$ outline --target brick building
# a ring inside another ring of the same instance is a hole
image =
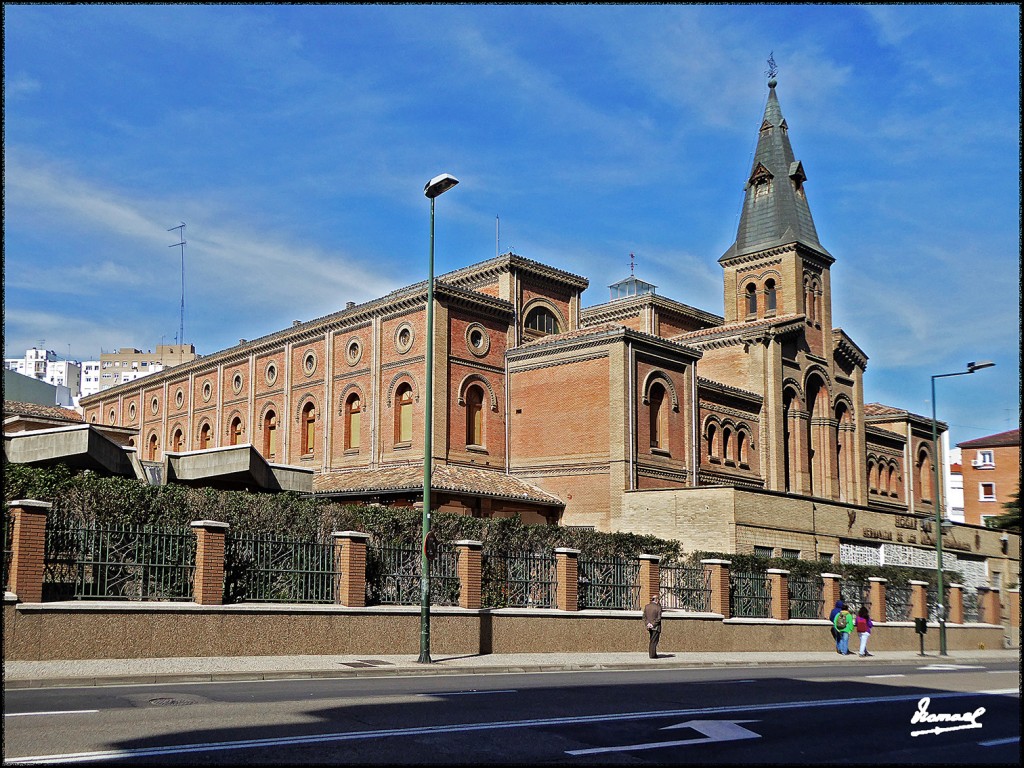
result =
[[[1020,428],[960,443],[962,462],[964,512],[965,522],[984,526],[987,518],[998,516],[1007,513],[1003,506],[1019,488],[1020,480]]]
[[[862,401],[867,355],[841,328],[833,326],[830,268],[835,259],[819,241],[806,196],[804,166],[795,158],[772,80],[735,241],[718,261],[723,271],[724,312],[720,316],[659,294],[643,280],[615,284],[609,302],[584,308],[580,300],[588,279],[510,252],[438,277],[435,290],[432,498],[440,508],[480,516],[521,515],[525,520],[657,534],[681,540],[686,548],[934,567],[932,465],[941,455],[931,441],[931,420],[898,408]],[[162,467],[163,480],[181,478],[215,451],[243,452],[272,467],[283,465],[312,473],[312,493],[340,499],[411,505],[422,499],[427,284],[423,282],[83,399],[86,423],[131,427],[141,463]],[[944,536],[948,559],[973,585],[987,583],[993,556],[1007,576],[1019,571],[1019,536],[1004,556],[995,532],[962,528]],[[257,485],[254,470],[232,470],[243,485]]]

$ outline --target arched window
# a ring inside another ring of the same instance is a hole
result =
[[[276,458],[277,442],[277,420],[276,413],[271,410],[265,414],[263,424],[264,436],[263,441],[264,447],[263,454],[268,461],[272,460]]]
[[[932,463],[931,458],[927,450],[922,448],[919,453],[919,459],[918,463],[919,471],[919,483],[920,497],[923,502],[931,504],[932,498]]]
[[[181,429],[176,429],[172,435],[171,448],[172,452],[179,452],[182,450],[183,442],[183,433]]]
[[[345,444],[345,449],[358,449],[360,445],[361,421],[361,401],[358,393],[353,393],[346,399],[345,410],[345,423],[346,427]]]
[[[899,496],[898,479],[896,466],[894,464],[890,464],[888,470],[888,483],[887,481],[888,491],[890,496]]]
[[[410,444],[412,439],[413,398],[411,384],[405,383],[398,388],[395,397],[395,434],[394,438],[396,444]]]
[[[726,463],[733,463],[734,457],[732,441],[732,429],[726,426],[723,426],[722,431],[722,445],[723,457]]]
[[[655,383],[650,386],[649,395],[650,441],[650,447],[668,451],[667,417],[666,390],[660,383]]]
[[[772,279],[768,279],[765,283],[765,303],[766,312],[775,312],[777,307],[777,293],[775,281]]]
[[[211,429],[209,423],[204,423],[200,429],[199,442],[199,448],[202,450],[207,449],[209,446]]]
[[[707,428],[707,452],[709,460],[714,461],[718,461],[718,431],[717,427],[714,423],[710,423]]]
[[[240,444],[242,432],[242,423],[240,417],[235,417],[231,422],[229,429],[229,444],[233,446]]]
[[[539,306],[532,309],[527,316],[524,325],[525,329],[535,335],[543,335],[559,333],[559,325],[557,319],[551,310],[543,306]]]
[[[869,493],[877,493],[878,491],[876,480],[876,467],[874,459],[869,459],[867,465],[867,474],[869,489]]]
[[[156,461],[157,447],[158,444],[156,435],[152,435],[149,441],[148,450],[148,461]]]
[[[746,467],[749,463],[748,448],[747,449],[748,437],[747,435],[742,429],[737,431],[737,447],[736,454],[739,465]]]
[[[465,394],[466,412],[466,444],[474,446],[483,446],[483,400],[484,394],[482,388],[476,385],[468,387]]]
[[[316,423],[315,406],[312,402],[308,402],[303,408],[301,417],[302,431],[302,454],[308,456],[314,454],[315,446],[315,427]]]
[[[746,312],[748,317],[753,316],[757,314],[757,289],[755,283],[749,283],[746,287],[745,291],[746,307]]]

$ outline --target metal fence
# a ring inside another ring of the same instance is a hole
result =
[[[518,555],[493,554],[485,552],[482,557],[482,582],[481,586],[482,602],[485,607],[524,607],[553,608],[556,604],[556,557],[542,553],[526,553]]]
[[[640,610],[639,561],[622,558],[600,559],[592,559],[580,557],[577,562],[578,572],[578,609]]]
[[[930,585],[926,589],[926,597],[927,615],[928,621],[933,622],[938,621],[940,616],[939,603],[943,604],[942,619],[948,619],[949,610],[948,595],[948,589],[945,584],[943,592],[946,599],[939,601],[936,586]]]
[[[861,606],[867,606],[870,611],[871,605],[871,597],[870,582],[866,581],[862,582],[856,581],[840,580],[840,591],[847,608],[855,615]]]
[[[398,605],[419,605],[421,601],[421,550],[416,544],[385,544],[371,541],[367,547],[367,579],[366,588],[367,604]],[[457,563],[458,552],[455,547],[441,543],[438,548],[437,555],[430,565],[429,592],[430,603],[437,605],[458,605],[460,592]]]
[[[679,565],[663,565],[660,569],[660,602],[663,607],[695,612],[709,612],[711,608],[711,573],[702,566],[690,567]]]
[[[788,584],[790,617],[796,619],[816,619],[822,617],[824,608],[823,583],[819,576],[812,577],[789,577]]]
[[[983,623],[984,612],[983,603],[977,591],[964,590],[963,595],[964,622]]]
[[[190,601],[192,596],[195,561],[196,538],[191,529],[148,526],[73,526],[47,525],[45,539],[43,598],[51,600],[93,598],[104,599]]]
[[[10,510],[5,510],[3,517],[3,553],[2,570],[4,591],[9,591],[10,585],[10,564],[13,554],[13,539],[14,517]]]
[[[889,583],[886,588],[885,598],[886,608],[886,621],[910,621],[912,617],[912,589],[910,585],[898,586]]]
[[[340,573],[335,567],[333,542],[302,540],[270,535],[225,535],[224,566],[224,604],[248,602],[333,603],[336,581]]]
[[[747,573],[733,572],[729,577],[730,604],[732,615],[736,617],[755,618],[766,618],[771,616],[771,583],[766,573]]]

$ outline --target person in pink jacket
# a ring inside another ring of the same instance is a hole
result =
[[[868,610],[866,606],[861,606],[858,612],[855,622],[855,626],[860,638],[860,647],[859,656],[863,657],[872,656],[867,650],[867,644],[874,624],[870,618]]]

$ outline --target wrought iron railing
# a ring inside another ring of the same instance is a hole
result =
[[[709,612],[711,608],[711,572],[702,566],[690,567],[679,565],[663,565],[660,569],[660,602],[663,607],[695,612]]]
[[[191,600],[195,565],[196,538],[191,529],[148,526],[72,526],[48,525],[46,529],[43,596],[44,600],[94,598],[136,600]]]
[[[418,605],[421,601],[421,550],[416,544],[384,544],[371,541],[367,549],[367,604]],[[458,553],[456,548],[443,543],[438,546],[437,554],[430,567],[429,588],[431,605],[457,605],[459,601],[460,587],[457,564]]]
[[[886,608],[886,621],[910,621],[912,617],[912,589],[909,585],[903,586],[888,584],[886,588],[885,598]]]
[[[871,605],[871,597],[870,582],[866,581],[862,582],[849,580],[840,580],[840,591],[847,608],[855,615],[861,606],[867,606],[870,611]]]
[[[934,622],[940,620],[939,603],[941,602],[943,606],[943,619],[948,619],[949,611],[948,594],[948,586],[944,584],[943,595],[944,599],[940,601],[938,597],[937,587],[933,585],[929,585],[926,589],[926,601],[928,620]]]
[[[771,583],[766,573],[750,573],[732,572],[729,576],[729,583],[731,614],[736,617],[753,618],[766,618],[771,616]]]
[[[823,583],[820,577],[795,577],[791,576],[788,581],[790,617],[796,619],[816,619],[822,617],[824,608]]]
[[[506,555],[485,553],[482,558],[482,602],[485,607],[522,607],[553,608],[556,604],[556,560],[554,556],[543,553],[526,553],[518,555]]]
[[[971,623],[982,623],[984,614],[983,603],[977,591],[963,590],[963,603],[964,621]]]
[[[340,574],[334,564],[334,548],[331,542],[302,540],[270,535],[233,535],[229,533],[225,538],[224,564],[225,574],[224,602],[228,604],[247,602],[317,603],[333,603],[336,581]]]
[[[10,586],[10,565],[13,555],[13,539],[14,517],[10,510],[5,510],[3,517],[3,535],[2,570],[4,591],[8,591]]]
[[[580,557],[577,562],[578,570],[578,609],[639,610],[641,606],[638,581],[639,571],[639,561],[621,558],[603,559],[593,559]]]

